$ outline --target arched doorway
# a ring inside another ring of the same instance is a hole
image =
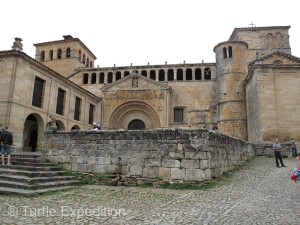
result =
[[[74,125],[71,129],[71,131],[80,130],[80,127],[78,125]]]
[[[57,127],[59,131],[65,131],[65,127],[62,121],[58,120],[56,122]]]
[[[134,125],[135,124],[142,124],[138,122],[133,122],[134,120],[138,120],[142,122],[144,125],[144,129],[152,129],[159,128],[160,126],[160,120],[158,115],[154,109],[149,105],[143,102],[133,101],[131,102],[127,102],[123,104],[116,108],[111,115],[109,120],[108,127],[110,129],[129,129],[129,125],[132,121]]]
[[[134,119],[136,120],[133,120],[129,123],[128,128],[128,130],[145,130],[146,127],[145,126],[144,122],[138,119]]]
[[[31,151],[33,152],[42,149],[42,143],[44,136],[44,125],[42,117],[38,114],[33,113],[27,116],[24,123],[23,140],[23,150],[26,151]]]

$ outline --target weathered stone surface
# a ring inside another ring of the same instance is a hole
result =
[[[157,178],[159,174],[159,167],[146,167],[144,168],[143,169],[143,177],[152,178]]]
[[[165,167],[176,168],[178,167],[179,169],[180,165],[180,161],[179,160],[167,159],[163,159],[162,162],[162,167]]]
[[[186,169],[186,173],[185,180],[190,181],[204,181],[205,177],[205,174],[203,170],[201,169]]]
[[[169,168],[159,167],[159,174],[158,178],[161,179],[166,180],[170,180],[171,178],[171,168]]]
[[[142,176],[143,172],[143,170],[142,166],[130,166],[129,169],[129,174],[135,176]]]
[[[171,168],[171,179],[178,180],[183,180],[185,177],[186,176],[185,173],[186,170],[184,169],[175,168]]]
[[[185,160],[185,159],[181,161],[181,167],[186,168],[199,168],[200,166],[199,160]]]

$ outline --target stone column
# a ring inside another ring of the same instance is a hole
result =
[[[147,78],[151,79],[150,78],[150,70],[146,70],[147,72]]]
[[[88,73],[88,84],[91,84],[91,74]]]
[[[195,81],[195,68],[191,68],[192,72],[192,80]]]
[[[104,83],[107,84],[108,78],[108,73],[106,72],[104,72]]]
[[[177,69],[175,69],[173,70],[174,76],[174,81],[178,80],[177,79]]]
[[[96,73],[96,84],[99,84],[100,77],[100,73]]]
[[[183,73],[183,81],[186,81],[186,68],[184,68],[182,69]]]
[[[111,72],[113,73],[113,77],[112,82],[115,82],[116,80],[116,72],[115,71]]]
[[[121,73],[121,79],[124,78],[125,71],[120,71]]]
[[[164,74],[165,72],[164,76],[164,80],[165,82],[168,81],[168,70],[164,70]]]
[[[159,81],[159,76],[158,78],[159,72],[160,71],[155,70],[155,80],[158,81]]]

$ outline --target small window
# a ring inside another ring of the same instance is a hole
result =
[[[80,120],[81,108],[81,99],[78,97],[76,97],[75,102],[75,106],[74,119],[79,121]]]
[[[49,59],[52,60],[53,60],[53,50],[50,50],[49,55]]]
[[[175,108],[174,111],[174,122],[183,122],[183,108]]]
[[[62,50],[60,49],[58,49],[57,56],[58,59],[61,59],[62,55]]]
[[[223,57],[224,59],[227,58],[227,50],[225,46],[223,49]]]
[[[233,53],[232,48],[230,45],[228,48],[229,56],[229,58],[232,58],[233,57]]]
[[[99,83],[101,84],[105,83],[104,82],[105,75],[104,72],[101,72],[99,75]]]
[[[201,68],[196,68],[195,71],[195,80],[201,80]]]
[[[58,89],[57,99],[56,112],[57,114],[62,115],[64,114],[64,109],[65,95],[65,91],[59,88]]]
[[[87,58],[86,63],[86,67],[89,67],[89,58]]]
[[[32,105],[37,107],[42,108],[43,98],[44,89],[44,85],[45,81],[38,77],[35,78],[34,88],[33,92]]]
[[[85,64],[85,59],[86,61],[85,57],[85,54],[83,54],[83,56],[82,63]]]
[[[88,84],[89,74],[85,73],[83,75],[83,84]]]
[[[70,48],[67,48],[66,53],[66,58],[70,58],[71,56],[71,52]]]
[[[94,114],[95,106],[92,104],[90,104],[89,113],[89,124],[92,124],[94,120]]]
[[[96,73],[92,73],[91,82],[91,84],[95,84],[96,82]]]
[[[42,51],[40,55],[40,61],[44,61],[45,59],[45,51]]]
[[[204,76],[205,80],[211,80],[211,72],[210,68],[205,68],[204,72]]]
[[[186,71],[186,80],[192,80],[192,70],[189,68],[187,68]]]
[[[81,50],[79,50],[78,57],[79,62],[81,62]]]
[[[177,80],[183,80],[183,70],[181,69],[177,69]]]

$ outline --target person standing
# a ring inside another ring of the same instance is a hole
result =
[[[2,165],[6,165],[4,163],[4,156],[6,153],[7,157],[7,165],[11,165],[10,160],[10,147],[13,143],[13,137],[11,132],[9,131],[7,126],[5,126],[0,136],[0,139],[2,143],[1,147],[1,151]]]
[[[292,137],[290,141],[292,153],[292,157],[296,158],[298,156],[297,151],[296,143],[294,139]]]
[[[286,167],[283,162],[281,154],[281,147],[280,143],[279,143],[277,138],[276,137],[275,142],[273,145],[273,149],[275,154],[276,164],[277,167],[280,167],[278,160],[279,160],[282,167]]]

